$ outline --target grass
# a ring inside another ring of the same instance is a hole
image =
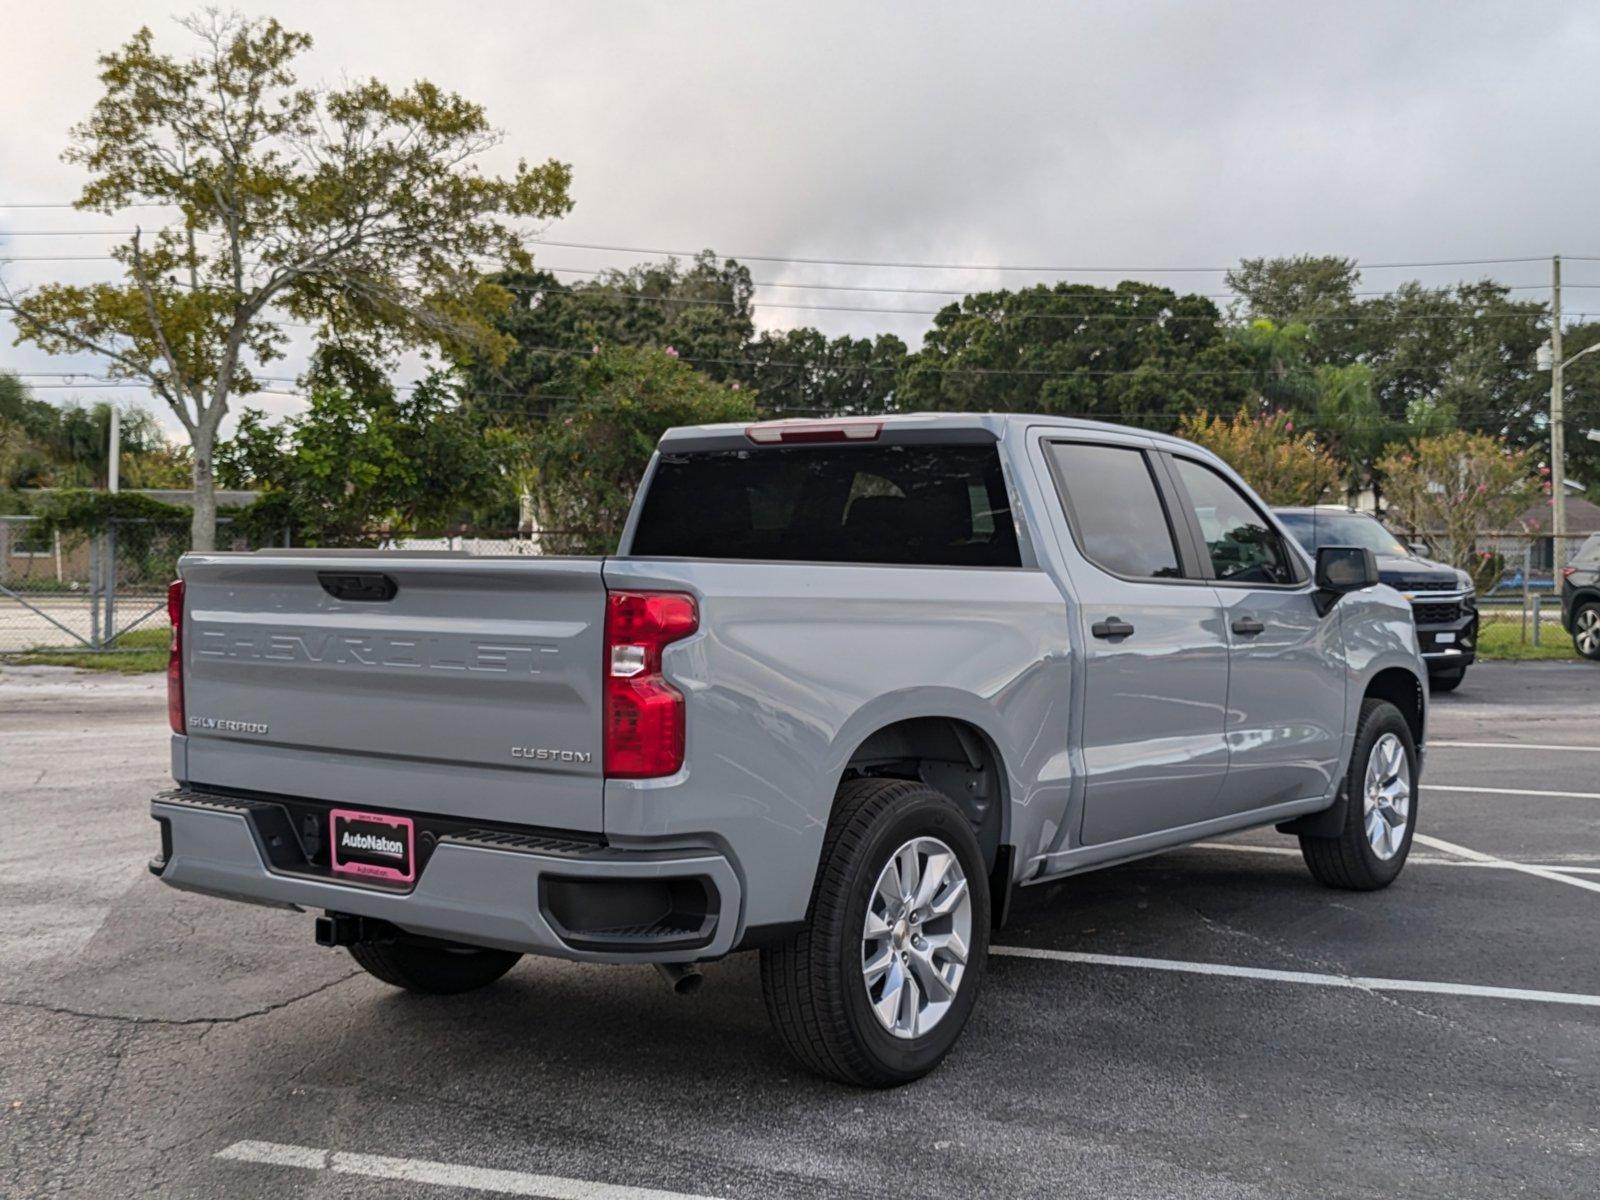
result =
[[[1558,623],[1546,621],[1541,626],[1541,644],[1535,646],[1530,639],[1525,642],[1521,620],[1513,619],[1486,621],[1480,626],[1477,655],[1480,660],[1527,661],[1575,661],[1579,659],[1570,636]]]
[[[0,664],[56,666],[129,674],[163,671],[167,663],[170,632],[167,628],[135,629],[118,639],[119,649],[99,652],[64,649],[34,650],[0,657]]]

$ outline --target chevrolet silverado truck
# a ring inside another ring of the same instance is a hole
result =
[[[386,983],[424,993],[460,993],[498,980],[524,954],[657,967],[682,991],[698,982],[697,964],[754,949],[767,1008],[782,1042],[809,1069],[853,1085],[894,1086],[929,1072],[957,1041],[978,996],[990,938],[1021,888],[1259,825],[1296,835],[1312,876],[1335,889],[1380,890],[1400,874],[1413,838],[1428,692],[1410,605],[1380,581],[1370,549],[1326,545],[1309,557],[1234,472],[1194,444],[1111,425],[1020,415],[941,414],[670,429],[651,460],[614,556],[581,558],[291,550],[185,555],[169,598],[172,789],[152,801],[162,846],[150,870],[177,889],[320,914],[315,934]]]

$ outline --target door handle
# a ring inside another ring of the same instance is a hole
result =
[[[1256,636],[1266,631],[1263,623],[1253,618],[1243,617],[1233,621],[1231,627],[1235,634],[1243,636]]]
[[[1111,617],[1095,623],[1091,626],[1091,631],[1094,637],[1105,639],[1118,639],[1128,637],[1135,632],[1134,626],[1116,617]]]

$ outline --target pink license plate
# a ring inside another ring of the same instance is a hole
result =
[[[415,847],[414,824],[412,818],[336,809],[330,812],[330,864],[334,872],[409,884],[415,880]]]

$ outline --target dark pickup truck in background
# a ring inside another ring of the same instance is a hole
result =
[[[1435,691],[1453,691],[1462,681],[1468,667],[1475,661],[1479,619],[1475,587],[1465,571],[1423,557],[1424,547],[1407,545],[1372,516],[1339,505],[1274,510],[1286,528],[1312,556],[1320,546],[1357,545],[1374,551],[1382,582],[1400,591],[1411,604],[1423,658],[1428,668],[1430,687]]]

